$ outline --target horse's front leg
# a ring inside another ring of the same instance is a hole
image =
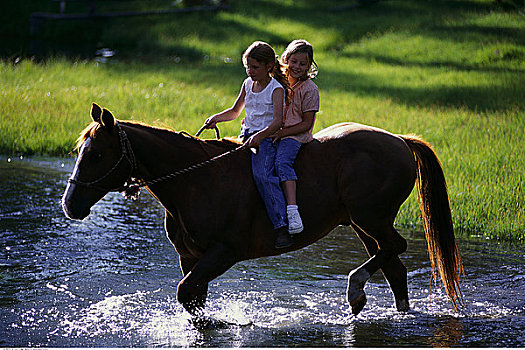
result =
[[[192,301],[188,302],[186,309],[191,305],[191,309],[195,311],[190,313],[195,314],[193,313],[198,312],[204,308],[207,297],[208,287],[208,282],[200,288],[194,288]],[[180,256],[180,266],[183,274],[183,278],[187,277],[187,276],[198,262],[199,260],[195,258],[189,258]],[[182,281],[178,284],[182,283]]]
[[[181,259],[181,266],[185,275],[178,285],[177,294],[177,299],[190,314],[197,316],[201,313],[205,303],[208,287],[208,283],[223,273],[235,264],[234,255],[231,250],[221,243],[217,243],[207,250],[203,257],[196,262],[188,273],[185,273],[183,264]],[[187,263],[190,264],[189,260]]]

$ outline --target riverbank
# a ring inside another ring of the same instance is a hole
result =
[[[14,156],[45,155],[68,156],[80,131],[88,123],[91,101],[113,110],[118,119],[132,119],[195,133],[206,117],[228,107],[233,103],[245,74],[240,59],[243,50],[254,40],[268,40],[280,53],[291,39],[302,36],[314,44],[320,72],[316,82],[320,88],[322,103],[315,130],[343,121],[352,121],[375,126],[400,134],[418,134],[433,145],[442,163],[448,183],[455,227],[461,231],[509,240],[525,240],[525,224],[523,186],[525,137],[525,59],[523,15],[516,9],[489,1],[459,1],[429,2],[385,1],[366,7],[335,12],[329,10],[340,2],[244,2],[230,1],[230,10],[218,13],[190,14],[175,21],[160,17],[115,20],[103,23],[85,44],[108,47],[117,51],[112,57],[83,58],[80,52],[53,53],[41,62],[27,58],[22,45],[20,58],[5,53],[0,66],[1,100],[0,153]],[[56,36],[59,43],[85,30],[88,24],[62,24],[48,25],[42,40]],[[403,227],[417,227],[421,219],[414,192],[403,206],[396,224]],[[220,125],[222,135],[237,135],[240,120]]]

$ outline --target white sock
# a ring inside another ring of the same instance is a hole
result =
[[[287,205],[287,211],[297,211],[298,209],[298,205]]]

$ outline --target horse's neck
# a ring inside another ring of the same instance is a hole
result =
[[[178,133],[146,126],[140,126],[129,124],[125,128],[131,143],[138,165],[136,176],[146,181],[184,168],[194,163],[196,159],[202,158],[205,154],[204,145],[201,145],[202,141]]]

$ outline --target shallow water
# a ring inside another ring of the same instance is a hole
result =
[[[354,317],[345,301],[347,273],[367,259],[364,250],[355,235],[345,228],[339,228],[317,243],[297,252],[240,263],[211,283],[206,313],[212,320],[224,321],[216,327],[197,327],[176,300],[176,286],[181,278],[177,254],[163,233],[163,209],[145,192],[136,202],[126,200],[119,194],[111,193],[94,207],[89,218],[81,222],[65,219],[60,206],[60,199],[73,166],[73,161],[54,158],[23,159],[2,157],[0,161],[0,347],[35,347],[260,347],[264,346],[345,347],[437,346],[520,347],[525,345],[525,250],[523,246],[513,246],[475,238],[458,238],[466,273],[462,280],[464,307],[456,313],[442,291],[434,286],[429,294],[431,270],[422,233],[403,233],[409,242],[408,251],[401,256],[409,271],[409,290],[412,309],[406,313],[396,312],[390,290],[380,274],[374,275],[365,288],[369,303],[358,317]]]

